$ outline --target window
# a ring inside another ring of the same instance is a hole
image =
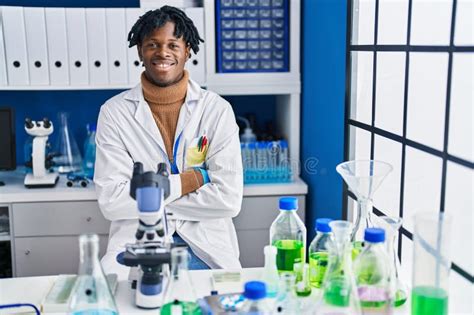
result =
[[[410,277],[412,249],[413,216],[417,210],[430,211],[444,211],[453,215],[452,244],[452,259],[453,263],[450,278],[450,313],[472,313],[472,284],[474,280],[473,202],[474,180],[473,114],[474,102],[474,1],[467,0],[351,0],[349,8],[347,67],[350,75],[347,81],[346,112],[346,134],[345,159],[375,159],[389,162],[395,168],[375,194],[374,203],[375,213],[403,217],[404,222],[400,237],[398,250],[407,283],[411,285]],[[351,196],[345,189],[346,216],[351,218],[354,204]]]

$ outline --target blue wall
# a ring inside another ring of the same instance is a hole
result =
[[[302,162],[302,176],[309,187],[309,195],[307,201],[307,224],[309,235],[313,237],[314,219],[322,217],[338,219],[342,218],[342,180],[335,170],[336,165],[344,160],[344,119],[346,31],[347,0],[303,0],[302,11],[303,21],[302,50],[303,54],[302,63],[302,80],[303,84],[302,107],[302,135],[301,150]]]

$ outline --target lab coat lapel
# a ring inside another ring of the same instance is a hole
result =
[[[164,156],[167,156],[166,150],[162,136],[156,123],[154,119],[150,108],[147,102],[143,99],[143,94],[140,89],[140,95],[139,95],[137,108],[135,114],[135,118],[140,126],[142,126],[151,137],[152,137],[164,154]]]

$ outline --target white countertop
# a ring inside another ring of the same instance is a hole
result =
[[[20,168],[15,171],[6,171],[0,172],[0,181],[3,181],[6,185],[0,187],[0,203],[35,202],[73,201],[86,201],[97,200],[94,185],[92,181],[86,188],[80,187],[66,187],[67,178],[62,174],[57,184],[54,188],[26,188],[23,183],[25,174],[23,168]],[[244,196],[261,196],[284,195],[298,195],[307,194],[308,190],[308,186],[299,177],[294,182],[290,183],[262,184],[253,184],[244,186]]]
[[[55,281],[56,276],[45,276],[43,277],[30,277],[20,278],[0,279],[0,304],[9,304],[22,302],[27,303],[31,303],[39,308],[43,299]],[[121,315],[148,314],[157,314],[157,310],[145,310],[137,308],[134,301],[135,292],[130,287],[128,281],[119,282],[115,296],[116,304]],[[195,270],[190,272],[192,282],[198,298],[209,295],[212,289],[211,282],[211,276],[212,272],[220,272],[223,270]],[[241,284],[234,287],[228,292],[218,292],[222,293],[241,292],[243,288],[242,284],[248,281],[259,279],[262,268],[247,268],[242,270],[241,275]],[[402,307],[396,308],[393,314],[398,315],[405,314],[409,314],[409,300]],[[317,293],[307,298],[302,298],[311,304],[316,298]],[[12,309],[4,310],[0,310],[0,314],[12,314]],[[58,315],[60,313],[49,313]]]

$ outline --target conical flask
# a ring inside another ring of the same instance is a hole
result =
[[[391,267],[391,276],[392,292],[394,304],[395,308],[402,305],[406,302],[408,295],[408,288],[406,284],[400,279],[400,262],[398,258],[397,251],[397,246],[396,244],[398,232],[402,224],[402,218],[396,217],[383,216],[378,218],[381,220],[379,226],[384,229],[385,229],[387,237],[386,236],[387,250],[389,255]]]
[[[365,229],[375,227],[372,222],[373,200],[373,196],[375,192],[379,187],[388,174],[392,171],[393,167],[389,164],[385,162],[373,160],[354,160],[339,164],[335,170],[341,175],[351,191],[356,195],[358,203],[358,211],[354,229],[351,236],[351,241],[356,241],[355,248],[360,250],[363,239],[363,233]]]
[[[352,222],[337,220],[329,223],[333,233],[333,241],[329,248],[328,267],[323,286],[323,291],[320,302],[317,308],[316,314],[346,314],[356,315],[361,314],[361,310],[352,267],[352,262],[351,253],[352,245],[350,239],[353,226]]]
[[[187,315],[200,315],[201,311],[199,306],[197,303],[197,298],[193,288],[188,268],[189,255],[186,247],[176,247],[171,250],[171,272],[170,279],[163,295],[163,301],[160,315],[167,315],[178,314]]]
[[[82,170],[82,160],[80,152],[76,141],[71,131],[69,124],[69,113],[64,112],[60,112],[58,115],[59,125],[55,149],[56,156],[54,158],[54,167],[59,173],[63,173],[76,172]]]
[[[117,315],[118,313],[113,296],[111,292],[99,261],[99,237],[95,234],[87,234],[79,236],[80,254],[80,264],[78,277],[71,293],[71,298],[69,308],[69,314],[74,315]]]

